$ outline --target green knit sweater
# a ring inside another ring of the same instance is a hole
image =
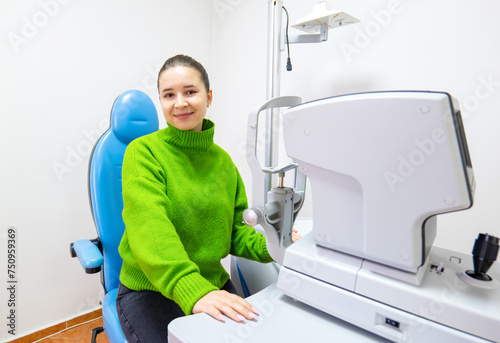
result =
[[[207,293],[221,288],[230,277],[219,261],[230,254],[262,262],[271,262],[264,237],[242,222],[242,212],[248,207],[243,183],[238,171],[228,154],[213,142],[215,124],[205,118],[202,132],[182,131],[172,126],[132,141],[126,150],[122,170],[123,200],[124,204],[123,217],[126,227],[119,249],[123,262],[119,281],[132,290],[149,290],[161,292],[164,296],[175,301],[186,314],[190,314],[195,303]]]

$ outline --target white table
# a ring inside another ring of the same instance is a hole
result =
[[[198,314],[176,319],[169,326],[169,331],[168,335],[170,343],[253,343],[280,342],[312,342],[316,343],[329,342],[356,343],[389,342],[382,338],[295,300],[283,294],[274,284],[245,299],[259,311],[259,316],[254,320],[237,323],[227,318],[225,323],[220,322],[205,314]]]

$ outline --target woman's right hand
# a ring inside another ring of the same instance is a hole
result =
[[[245,319],[251,320],[257,317],[258,312],[254,307],[242,298],[236,295],[223,290],[217,290],[208,293],[195,304],[192,311],[193,314],[200,313],[206,313],[218,320],[224,322],[224,315],[229,318],[237,322],[241,322]]]

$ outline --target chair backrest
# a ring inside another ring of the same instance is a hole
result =
[[[118,252],[118,247],[122,237],[125,227],[122,217],[123,206],[121,176],[123,158],[126,148],[131,141],[144,135],[157,131],[159,126],[157,111],[151,99],[143,91],[131,90],[123,93],[115,101],[111,109],[110,127],[98,140],[91,154],[89,166],[89,195],[93,217],[100,240],[104,258],[104,264],[102,270],[102,283],[107,292],[119,286],[119,276],[122,260]]]

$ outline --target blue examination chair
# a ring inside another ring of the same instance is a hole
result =
[[[159,127],[157,111],[154,104],[146,93],[136,90],[131,90],[123,93],[115,101],[111,109],[110,127],[98,140],[91,154],[89,165],[89,178],[88,182],[90,203],[94,221],[98,234],[98,238],[91,240],[80,240],[71,244],[70,248],[72,257],[78,257],[87,274],[101,272],[101,279],[105,292],[102,308],[104,328],[94,329],[91,342],[95,342],[96,335],[104,330],[112,343],[127,342],[119,324],[115,302],[119,283],[119,277],[122,261],[118,251],[118,247],[125,228],[122,218],[123,203],[122,196],[121,174],[123,158],[127,145],[133,140],[144,135],[157,131]]]

